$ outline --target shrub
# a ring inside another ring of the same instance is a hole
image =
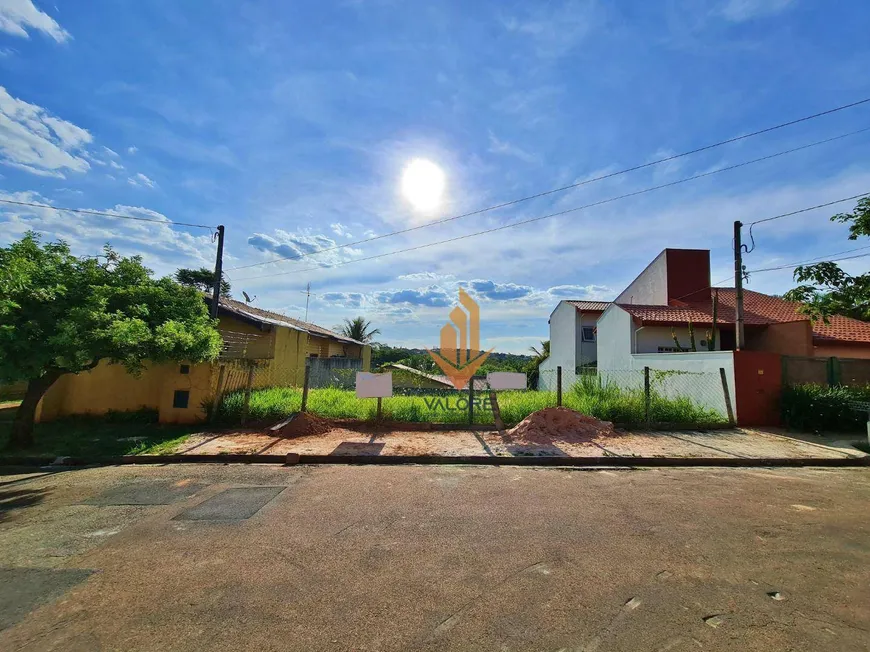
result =
[[[815,384],[805,384],[785,387],[782,392],[781,407],[783,423],[791,429],[809,432],[833,431],[838,432],[863,432],[866,428],[867,414],[852,407],[853,402],[870,402],[870,385],[862,387],[835,386],[831,387]]]

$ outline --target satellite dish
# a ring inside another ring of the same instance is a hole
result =
[[[256,294],[253,298],[248,295],[246,291],[241,292],[243,293],[246,303],[248,304],[252,303],[256,298]]]

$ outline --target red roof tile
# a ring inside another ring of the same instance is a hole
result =
[[[712,325],[712,299],[702,302],[682,303],[668,306],[656,305],[617,304],[643,323],[665,325],[686,323],[690,320],[697,325]],[[747,326],[762,326],[768,324],[807,320],[806,316],[798,312],[798,303],[786,301],[780,298],[747,290],[744,293],[744,321]],[[816,340],[870,343],[870,323],[842,316],[836,315],[829,318],[828,324],[820,321],[813,324],[813,336]],[[721,288],[718,292],[719,300],[717,322],[723,324],[733,324],[735,320],[736,293],[734,288]]]
[[[567,303],[575,306],[579,310],[583,312],[603,312],[612,302],[600,301],[569,300],[568,300]]]

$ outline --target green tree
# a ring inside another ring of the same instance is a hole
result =
[[[529,349],[532,354],[531,360],[527,363],[526,370],[528,378],[529,387],[534,388],[538,387],[539,369],[540,365],[550,356],[550,340],[541,341],[540,348],[533,346]]]
[[[801,311],[814,319],[826,319],[835,313],[863,320],[870,320],[870,273],[853,276],[844,272],[835,262],[823,262],[797,267],[794,272],[794,280],[802,284],[786,293],[783,297],[788,300],[802,302]],[[857,204],[855,209],[849,213],[841,213],[830,217],[831,221],[849,224],[849,240],[856,240],[860,237],[870,236],[870,198],[863,198]]]
[[[374,336],[380,333],[380,329],[371,329],[371,322],[366,320],[362,315],[351,320],[346,318],[344,324],[339,328],[339,332],[346,337],[365,343],[370,342]]]
[[[210,295],[213,291],[215,275],[214,271],[204,267],[198,269],[186,268],[178,269],[175,273],[174,277],[179,284],[195,288]],[[231,285],[226,279],[221,279],[221,296],[226,297],[230,297]]]
[[[201,295],[193,288],[181,286],[170,278],[153,279],[139,257],[123,258],[106,245],[102,259],[74,257],[65,242],[41,244],[38,234],[29,232],[20,240],[0,250],[0,382],[27,380],[27,391],[13,423],[10,447],[32,446],[34,414],[39,401],[56,380],[65,374],[90,370],[103,360],[124,365],[131,373],[140,373],[145,360],[198,362],[215,358],[220,351],[221,340]]]

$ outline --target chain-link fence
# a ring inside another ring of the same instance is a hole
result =
[[[560,383],[555,370],[541,370],[542,374],[555,375],[544,379],[555,391],[523,390],[491,391],[484,377],[475,378],[470,392],[468,386],[458,391],[437,376],[420,373],[394,373],[393,396],[382,399],[382,418],[387,421],[422,423],[509,427],[521,421],[534,412],[549,407],[563,406],[600,419],[631,427],[701,427],[733,423],[733,405],[721,373],[647,369],[633,370],[591,370],[563,372]],[[377,418],[377,399],[357,399],[354,390],[356,370],[354,363],[330,367],[309,359],[309,389],[304,391],[304,372],[297,382],[295,372],[289,380],[265,360],[224,360],[212,390],[220,398],[210,408],[216,416],[232,421],[280,420],[303,409],[326,418],[368,420]],[[328,370],[315,387],[311,382],[312,371],[317,364]]]
[[[733,402],[722,374],[714,371],[697,372],[645,368],[628,370],[558,370],[541,370],[541,377],[545,387],[555,387],[556,403],[603,420],[625,425],[676,426],[700,427],[734,422]]]

